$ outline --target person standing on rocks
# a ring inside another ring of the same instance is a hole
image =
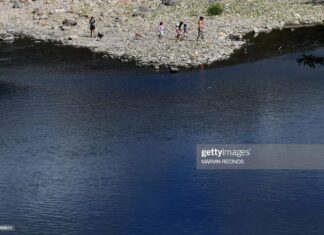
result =
[[[178,40],[182,39],[182,27],[183,23],[181,20],[180,23],[176,25],[176,37]]]
[[[183,38],[187,38],[188,32],[188,28],[186,23],[185,22],[183,29]]]
[[[90,29],[91,37],[96,37],[95,32],[95,26],[96,22],[94,18],[95,17],[91,17],[89,23],[90,25]]]
[[[181,33],[180,26],[179,24],[178,24],[176,24],[176,39],[178,39],[179,40],[181,36],[181,34],[180,31]]]
[[[159,37],[161,40],[164,36],[164,26],[163,22],[160,22],[159,27]]]
[[[198,32],[197,41],[200,39],[202,39],[203,41],[204,37],[204,25],[205,27],[204,17],[201,16],[199,19],[198,24]]]

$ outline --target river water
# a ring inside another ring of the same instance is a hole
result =
[[[104,234],[207,234],[230,235],[324,235],[324,171],[283,171],[260,170],[246,171],[214,170],[197,170],[195,156],[196,144],[237,143],[324,143],[324,67],[318,64],[313,68],[298,64],[297,60],[305,53],[319,57],[324,56],[324,49],[320,47],[263,58],[243,63],[182,72],[177,74],[158,73],[111,61],[105,62],[83,49],[62,48],[44,44],[37,44],[22,40],[12,44],[0,44],[0,224],[15,225],[15,231],[7,234],[75,234],[79,235]]]

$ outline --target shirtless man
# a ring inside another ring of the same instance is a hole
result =
[[[204,21],[204,17],[200,17],[198,23],[198,32],[197,41],[201,38],[203,41],[204,37],[204,23],[205,25]]]

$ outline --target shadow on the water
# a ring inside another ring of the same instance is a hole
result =
[[[0,61],[0,67],[23,64],[34,64],[48,66],[59,67],[64,70],[70,71],[91,70],[110,70],[114,69],[123,70],[138,70],[153,71],[148,68],[140,68],[136,66],[135,62],[122,62],[118,59],[109,58],[102,54],[93,52],[86,48],[75,48],[71,46],[62,46],[61,44],[45,43],[41,42],[35,43],[32,39],[24,38],[16,41],[12,44],[7,44],[1,45],[1,58],[9,58],[9,61]],[[244,36],[246,43],[241,49],[235,51],[229,59],[216,62],[208,66],[204,66],[204,68],[214,68],[252,62],[284,54],[300,52],[305,54],[309,51],[320,47],[324,47],[324,26],[318,25],[319,26],[292,28],[276,29],[268,33],[264,33],[256,34],[252,32]],[[318,58],[306,57],[300,62],[311,67],[316,64],[320,64]],[[312,59],[314,63],[308,63]]]
[[[249,63],[268,58],[285,54],[301,52],[303,53],[320,47],[324,47],[324,26],[319,25],[317,26],[308,27],[292,28],[276,29],[268,33],[262,33],[258,34],[252,33],[247,34],[244,38],[247,42],[241,49],[235,51],[231,57],[227,60],[217,62],[208,67],[219,67],[232,65],[244,63]]]
[[[323,66],[324,64],[324,57],[316,56],[310,54],[308,55],[302,55],[301,58],[297,59],[297,63],[300,65],[308,66],[310,68],[315,68],[317,64],[318,65]]]
[[[56,68],[58,67],[62,70],[66,70],[70,72],[84,70],[94,70],[99,69],[103,70],[120,69],[139,69],[133,62],[124,63],[117,59],[108,58],[103,54],[99,53],[95,53],[86,48],[75,48],[72,46],[64,46],[60,44],[40,42],[35,42],[34,40],[27,38],[17,39],[14,43],[8,44],[1,43],[1,58],[9,58],[13,65],[34,64]],[[6,66],[10,66],[10,63],[5,63]],[[67,60],[70,63],[66,63]],[[1,67],[1,60],[0,65]]]
[[[17,95],[26,90],[28,89],[25,87],[18,86],[13,83],[8,82],[0,81],[0,99],[9,95],[9,96],[13,96]]]

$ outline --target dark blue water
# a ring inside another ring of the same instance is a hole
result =
[[[15,225],[16,231],[7,234],[74,234],[78,235],[105,234],[212,234],[223,235],[324,235],[324,171],[213,171],[197,170],[195,156],[196,144],[205,143],[324,143],[324,67],[318,66],[314,69],[297,64],[296,60],[301,57],[301,53],[289,54],[245,64],[202,70],[182,72],[178,74],[156,73],[114,63],[101,64],[96,57],[82,51],[20,42],[15,44],[1,44],[0,49],[0,224]],[[324,49],[320,48],[311,52],[318,56],[324,56]]]

